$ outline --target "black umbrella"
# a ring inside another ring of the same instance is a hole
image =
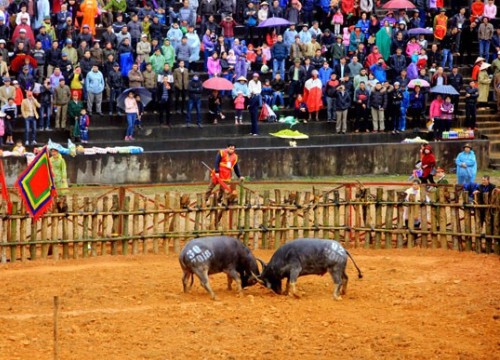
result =
[[[150,91],[145,88],[141,87],[137,87],[133,88],[129,88],[124,91],[118,96],[117,101],[117,106],[122,109],[125,109],[125,100],[130,92],[134,93],[134,95],[139,95],[141,99],[141,103],[145,106],[147,106],[152,99],[152,95]]]

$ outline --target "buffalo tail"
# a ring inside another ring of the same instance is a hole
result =
[[[358,267],[350,253],[347,251],[346,251],[349,257],[353,263],[358,272],[358,277],[359,279],[363,278],[363,276],[359,267]]]

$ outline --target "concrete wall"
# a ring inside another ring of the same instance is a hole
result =
[[[419,144],[386,143],[382,144],[341,145],[321,146],[313,147],[239,149],[240,165],[243,175],[255,179],[289,179],[294,177],[345,176],[348,181],[352,175],[410,174],[416,161],[419,157]],[[174,151],[147,153],[136,155],[126,155],[122,154],[66,157],[69,181],[74,184],[117,184],[204,181],[208,180],[208,172],[201,164],[201,160],[212,166],[216,152],[212,150],[198,150],[194,151]],[[454,160],[464,143],[463,141],[431,143],[439,165],[447,170],[455,167]],[[4,163],[8,184],[12,185],[17,177],[26,166],[26,160],[22,158],[5,158]],[[477,157],[479,169],[486,169],[489,163],[488,150],[489,143],[485,139],[472,142]]]

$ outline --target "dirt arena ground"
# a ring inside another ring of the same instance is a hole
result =
[[[226,279],[222,274],[210,278],[220,301],[212,301],[196,280],[191,294],[182,294],[181,274],[176,255],[124,257],[106,257],[84,260],[6,265],[0,268],[0,359],[53,359],[53,295],[60,296],[59,331],[59,359],[500,359],[500,257],[448,251],[414,250],[358,250],[352,252],[365,277],[358,281],[352,262],[347,265],[350,278],[348,293],[341,302],[332,299],[333,287],[329,276],[313,276],[300,278],[298,284],[302,299],[276,295],[259,286],[246,289],[242,297],[225,289]],[[271,257],[272,251],[258,251],[257,255],[267,260]]]

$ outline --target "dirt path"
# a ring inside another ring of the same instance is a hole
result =
[[[53,263],[40,262],[10,265],[0,268],[0,280],[4,287],[0,295],[0,359],[52,359],[52,296],[59,295],[61,303],[59,326],[61,359],[488,359],[500,359],[500,262],[499,257],[426,250],[381,251],[353,250],[353,254],[364,273],[364,279],[358,281],[352,264],[347,265],[350,281],[347,295],[339,302],[332,300],[333,287],[329,276],[300,278],[298,284],[303,296],[300,300],[276,295],[259,286],[247,289],[242,297],[226,290],[226,279],[224,275],[213,276],[211,281],[220,301],[212,301],[196,280],[191,294],[182,294],[181,273],[176,256],[109,257]],[[271,255],[271,251],[258,251],[257,255],[267,260]]]

